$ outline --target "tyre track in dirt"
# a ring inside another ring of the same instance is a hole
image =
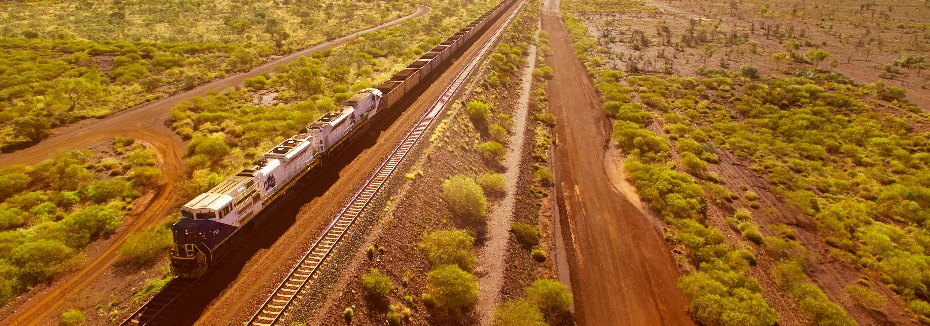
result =
[[[573,239],[572,279],[579,324],[586,325],[692,325],[693,321],[686,312],[687,300],[676,285],[680,272],[668,246],[651,223],[648,216],[639,211],[627,198],[612,187],[604,163],[610,131],[610,124],[601,108],[597,93],[584,68],[575,56],[571,36],[558,14],[558,1],[549,0],[543,16],[543,27],[550,35],[552,53],[547,60],[555,75],[549,86],[550,109],[557,119],[555,160],[556,180],[562,206],[560,210],[568,220],[571,236],[566,238]]]
[[[134,138],[150,146],[157,154],[159,167],[163,173],[163,182],[154,189],[148,202],[140,202],[127,217],[106,248],[77,272],[63,277],[36,293],[27,293],[4,307],[2,324],[17,325],[35,325],[43,322],[50,323],[57,318],[65,304],[95,281],[118,260],[117,250],[130,234],[160,222],[178,203],[179,182],[186,174],[187,167],[183,160],[186,150],[184,141],[165,123],[170,114],[170,108],[180,102],[204,95],[210,90],[220,90],[240,85],[244,79],[254,77],[309,54],[341,45],[363,34],[393,27],[405,21],[423,16],[430,12],[431,8],[420,5],[415,13],[385,24],[367,29],[278,58],[251,70],[211,82],[191,90],[159,100],[101,119],[89,120],[56,130],[54,135],[30,148],[0,155],[0,167],[22,164],[33,165],[71,149],[89,148],[110,140],[118,136]]]

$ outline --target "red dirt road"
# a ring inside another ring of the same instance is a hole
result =
[[[650,222],[649,218],[635,207],[628,199],[613,188],[604,165],[610,131],[610,124],[603,111],[596,91],[584,68],[575,56],[570,35],[556,11],[558,1],[548,1],[543,18],[543,29],[550,33],[552,54],[546,62],[553,68],[555,77],[549,85],[550,108],[557,119],[556,132],[555,171],[563,207],[562,212],[567,213],[574,247],[572,266],[572,280],[579,325],[693,325],[692,321],[686,311],[688,302],[676,285],[680,273],[669,247]]]
[[[32,165],[53,157],[64,151],[91,147],[119,136],[134,138],[150,145],[158,155],[158,167],[163,171],[164,183],[158,186],[148,202],[139,202],[135,208],[101,253],[90,260],[81,270],[56,281],[50,286],[40,291],[25,294],[5,307],[0,314],[4,318],[0,324],[17,325],[53,324],[67,304],[97,280],[117,261],[119,247],[131,233],[155,224],[162,220],[178,202],[179,182],[185,175],[186,165],[183,160],[186,150],[184,141],[165,124],[171,108],[178,103],[202,95],[211,90],[220,90],[240,85],[244,79],[256,76],[269,71],[275,67],[289,63],[304,55],[341,45],[362,34],[395,26],[405,21],[425,15],[432,10],[428,7],[420,5],[415,13],[385,24],[361,31],[293,53],[269,62],[250,71],[229,76],[198,87],[193,90],[178,94],[156,101],[101,119],[84,121],[74,125],[57,129],[53,136],[30,148],[0,155],[0,167],[22,164]]]

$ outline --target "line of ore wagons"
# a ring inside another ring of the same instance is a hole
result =
[[[477,37],[484,28],[504,12],[514,0],[504,0],[499,4],[431,50],[425,53],[418,59],[380,85],[377,89],[381,91],[383,97],[381,102],[383,107],[391,107],[411,90],[417,87],[421,80],[425,79],[442,64],[446,63],[462,47],[469,41]]]

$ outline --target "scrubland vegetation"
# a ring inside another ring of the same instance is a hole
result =
[[[834,55],[817,47],[833,41],[813,43],[805,36],[806,29],[776,19],[787,14],[801,22],[818,16],[825,33],[851,43],[848,32],[833,28],[832,20],[847,12],[828,13],[838,4],[795,4],[793,12],[783,3],[704,7],[701,12],[721,19],[733,15],[752,22],[751,31],[735,29],[728,39],[719,22],[691,18],[691,33],[673,41],[667,25],[658,24],[656,36],[623,32],[599,24],[598,34],[590,35],[586,18],[633,12],[646,17],[665,10],[639,3],[612,9],[574,1],[566,4],[573,14],[565,17],[574,37],[577,54],[594,77],[606,110],[615,120],[613,137],[626,157],[625,169],[642,198],[669,225],[668,241],[683,246],[694,271],[678,280],[680,287],[691,300],[691,313],[701,323],[770,325],[778,321],[778,313],[763,299],[761,284],[748,274],[763,252],[775,269],[763,272],[776,281],[774,289],[794,299],[806,319],[815,324],[855,325],[839,297],[830,297],[809,278],[817,276],[811,262],[814,256],[805,246],[827,247],[830,256],[865,268],[900,296],[921,321],[930,321],[925,273],[928,200],[927,158],[928,116],[925,109],[906,101],[908,90],[871,79],[859,84],[834,71],[823,70]],[[707,51],[694,77],[673,76],[681,66],[661,70],[661,66],[682,63],[673,51],[665,62],[645,50],[649,45],[690,48],[689,40],[701,42]],[[776,68],[761,73],[751,55],[747,65],[728,67],[729,55],[720,56],[718,51],[756,53],[758,44],[748,38],[756,32],[777,40],[782,48],[774,54]],[[755,191],[728,179],[735,173],[716,166],[728,155],[728,165],[744,161],[750,172],[767,180],[770,192],[787,207],[767,207]],[[777,210],[790,210],[816,221],[818,240],[799,240],[786,221],[754,218],[753,214]],[[848,284],[844,291],[856,306],[874,312],[884,312],[888,301],[864,275],[860,284]],[[882,42],[894,27],[908,32],[909,26],[898,24],[874,26],[874,19],[843,20],[868,31],[862,43]],[[708,204],[736,213],[724,222],[748,242],[727,239],[707,211]],[[858,16],[894,10],[897,5],[877,6],[867,4],[855,9]],[[923,59],[897,53],[896,67],[916,65]],[[881,55],[887,56],[915,45],[898,43]],[[710,68],[709,57],[721,58],[720,69]],[[926,36],[918,32],[912,34],[915,40]],[[687,7],[702,2],[673,4]],[[709,29],[707,23],[716,23],[717,30]],[[834,59],[829,68],[838,68]]]
[[[413,6],[396,1],[334,1],[253,1],[247,4],[228,1],[205,2],[150,2],[138,1],[92,2],[45,1],[33,3],[9,2],[0,5],[0,99],[0,149],[6,150],[29,145],[48,136],[50,129],[88,118],[105,116],[170,93],[190,89],[199,84],[254,66],[270,56],[284,53],[397,18],[413,11]]]
[[[4,304],[35,285],[52,279],[60,272],[79,267],[84,257],[80,251],[96,240],[104,238],[113,232],[121,223],[122,219],[132,208],[134,201],[146,188],[159,181],[160,171],[154,167],[155,159],[154,153],[130,139],[119,138],[112,142],[112,147],[96,154],[89,151],[73,151],[34,166],[13,166],[0,170],[0,250],[0,303]]]

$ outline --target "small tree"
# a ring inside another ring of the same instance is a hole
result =
[[[492,173],[483,173],[477,177],[477,182],[486,193],[504,193],[506,190],[506,181],[503,174],[499,173]]]
[[[512,223],[511,230],[515,236],[517,242],[524,246],[526,248],[531,248],[539,243],[539,234],[535,227],[525,223]]]
[[[487,123],[487,120],[490,113],[490,107],[489,105],[477,100],[472,100],[468,105],[468,113],[471,120],[476,123]]]
[[[489,141],[484,143],[483,143],[478,146],[479,151],[486,157],[499,161],[503,159],[506,154],[507,150],[503,145],[495,141]]]
[[[775,64],[776,68],[776,70],[780,70],[780,66],[781,64],[789,59],[789,56],[785,53],[783,52],[773,53],[773,60]]]
[[[393,286],[389,278],[381,274],[379,270],[375,268],[371,268],[368,273],[362,276],[363,285],[368,293],[375,296],[382,297],[393,290]]]
[[[419,249],[423,250],[432,265],[437,266],[449,264],[453,264],[458,266],[464,270],[471,270],[475,265],[476,256],[472,251],[475,239],[471,234],[464,230],[442,230],[432,232],[424,235],[422,239],[417,245]]]
[[[572,294],[568,291],[566,286],[558,281],[547,279],[540,279],[533,283],[527,290],[528,298],[543,310],[548,313],[566,311],[573,302]]]
[[[458,175],[444,181],[442,186],[443,190],[443,196],[449,207],[455,215],[462,217],[471,222],[482,221],[487,213],[487,200],[481,187],[471,177]]]
[[[478,291],[478,283],[473,275],[461,269],[455,265],[443,265],[428,273],[428,289],[436,305],[451,310],[460,310],[472,305],[477,301]]]
[[[811,49],[806,52],[805,56],[808,60],[812,61],[812,64],[815,69],[819,68],[819,64],[830,57],[829,53],[822,49]]]
[[[548,325],[545,321],[544,317],[538,308],[531,303],[525,300],[512,300],[502,304],[495,309],[493,325],[496,326],[543,326]]]

